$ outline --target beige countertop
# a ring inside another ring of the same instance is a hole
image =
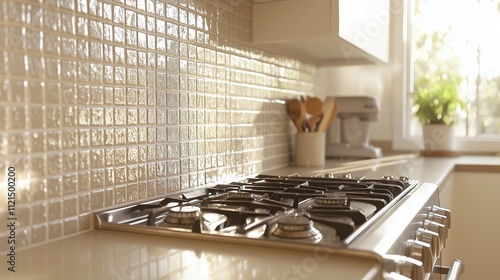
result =
[[[300,167],[292,166],[278,169],[273,171],[273,174],[285,175],[297,173],[304,175],[324,174],[327,173],[338,175],[349,173],[355,176],[365,176],[375,178],[379,178],[383,176],[406,176],[412,179],[417,179],[422,182],[441,184],[452,170],[465,171],[490,172],[500,172],[500,156],[471,156],[449,157],[420,157],[414,154],[387,156],[382,158],[356,161],[337,161],[331,160],[326,162],[325,166],[320,168],[314,167]]]
[[[0,259],[1,266],[0,279],[165,279],[270,279],[277,276],[272,273],[277,268],[286,269],[292,262],[304,260],[304,255],[285,252],[278,249],[266,249],[268,258],[264,261],[251,253],[252,248],[226,244],[222,245],[198,240],[170,239],[163,237],[95,230],[57,241],[34,247],[17,250],[16,272],[8,272],[8,256],[2,255]],[[299,173],[303,175],[312,175],[320,173],[328,173],[339,174],[350,173],[356,176],[379,177],[383,175],[399,176],[404,175],[424,182],[441,184],[452,170],[483,172],[500,172],[500,157],[470,156],[443,158],[422,158],[411,155],[399,155],[379,159],[350,162],[329,160],[324,167],[316,168],[288,167],[266,172],[281,175]],[[280,262],[269,261],[278,259],[279,255]],[[241,248],[247,248],[248,252]]]

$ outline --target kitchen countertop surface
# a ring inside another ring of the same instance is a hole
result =
[[[198,240],[172,239],[129,233],[123,233],[100,230],[93,230],[57,241],[29,248],[19,249],[16,253],[16,272],[8,272],[8,256],[2,254],[0,261],[0,279],[172,279],[269,279],[275,277],[281,279],[284,274],[273,276],[272,271],[291,271],[294,263],[305,263],[306,259],[303,254],[284,252],[279,249],[262,249],[268,257],[264,262],[256,255],[251,255],[252,247],[238,246],[227,244],[222,245]],[[424,158],[413,155],[397,155],[372,160],[350,161],[327,160],[325,166],[320,168],[287,167],[265,172],[266,174],[285,175],[296,173],[307,176],[322,173],[364,175],[374,178],[389,175],[397,177],[403,175],[423,182],[441,184],[452,170],[469,171],[500,172],[500,157],[488,156],[468,156],[441,158]],[[313,273],[322,273],[320,265]],[[344,267],[350,263],[343,263]]]

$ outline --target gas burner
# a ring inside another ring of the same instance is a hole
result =
[[[229,192],[227,198],[230,199],[248,199],[253,197],[253,194],[248,192]]]
[[[324,206],[342,208],[349,208],[350,206],[350,201],[346,194],[340,193],[336,193],[338,194],[334,194],[324,197],[318,197],[314,198],[314,206]]]
[[[193,224],[198,217],[200,212],[200,208],[196,206],[186,205],[188,206],[176,206],[170,209],[165,220],[165,222],[173,224],[178,224],[182,225],[189,224]]]
[[[307,238],[317,237],[321,236],[319,231],[313,227],[313,222],[308,218],[303,216],[293,215],[288,215],[278,220],[276,229],[271,233],[278,237],[294,239],[298,239]]]

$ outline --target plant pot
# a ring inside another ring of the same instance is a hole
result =
[[[427,124],[423,126],[423,133],[424,147],[424,151],[429,152],[452,151],[456,151],[456,146],[454,134],[454,130],[452,126],[441,124]]]

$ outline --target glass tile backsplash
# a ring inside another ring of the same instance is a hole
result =
[[[252,6],[248,1],[238,0],[0,0],[0,221],[7,221],[8,217],[16,217],[16,245],[23,246],[38,244],[89,230],[92,211],[188,189],[289,164],[291,135],[295,132],[286,114],[284,100],[302,95],[312,95],[315,67],[290,58],[270,54],[252,46]],[[8,212],[7,180],[9,167],[15,168],[15,212]],[[10,230],[5,226],[0,229],[0,240],[6,240]],[[0,251],[7,250],[7,242],[0,242]]]

